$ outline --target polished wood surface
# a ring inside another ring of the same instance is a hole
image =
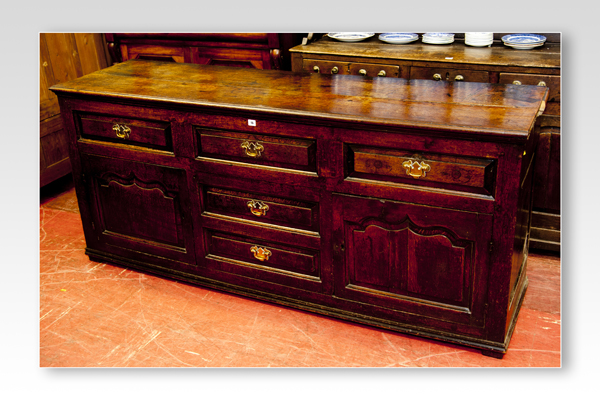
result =
[[[515,136],[525,139],[538,111],[544,107],[548,89],[541,87],[525,86],[521,88],[465,83],[460,86],[427,81],[383,80],[365,80],[356,76],[340,79],[336,76],[315,77],[310,75],[259,71],[249,74],[244,69],[211,67],[199,68],[194,65],[173,65],[143,60],[120,64],[109,69],[90,74],[80,79],[55,86],[54,90],[66,93],[91,94],[123,99],[142,98],[162,102],[212,107],[235,107],[251,111],[268,112],[292,117],[302,114],[333,121],[375,123],[467,132],[478,135],[488,134],[502,138]]]
[[[66,127],[88,255],[95,260],[102,260],[181,280],[348,320],[475,347],[498,358],[506,352],[527,285],[527,250],[531,211],[532,164],[538,140],[537,119],[548,97],[548,87],[421,81],[308,74],[132,60],[51,88],[58,94]]]

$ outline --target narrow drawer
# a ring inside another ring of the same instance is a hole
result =
[[[560,76],[554,75],[519,74],[517,73],[499,73],[499,83],[504,84],[531,85],[545,86],[549,88],[549,95],[548,102],[560,102]]]
[[[492,195],[495,182],[496,161],[492,159],[477,158],[440,154],[417,152],[406,150],[393,150],[356,146],[348,146],[349,156],[348,175],[369,179],[382,181],[390,181],[415,185],[429,186]]]
[[[355,75],[360,75],[370,77],[399,77],[400,70],[399,66],[379,64],[352,63],[351,63],[349,69],[350,74]]]
[[[326,74],[338,74],[343,75],[348,74],[348,62],[336,61],[317,60],[311,59],[303,59],[303,71],[308,72]]]
[[[489,83],[489,72],[485,71],[481,71],[457,69],[450,69],[439,67],[411,67],[410,74],[410,79],[424,79],[433,80],[456,81],[476,82]]]
[[[197,133],[199,137],[199,156],[205,157],[239,161],[308,171],[316,171],[316,142],[311,140],[249,134],[245,133],[197,128]]]
[[[250,274],[256,277],[256,273],[251,273],[252,269],[266,272],[267,276],[273,273],[297,277],[301,276],[319,278],[319,254],[317,250],[302,249],[278,243],[269,243],[227,233],[215,231],[206,231],[206,237],[208,246],[209,257],[218,259],[239,266],[235,270],[244,275]]]
[[[319,231],[319,210],[318,204],[304,202],[251,193],[235,191],[217,188],[206,188],[205,193],[205,208],[208,212],[241,218],[248,220],[314,231]]]
[[[97,140],[112,143],[117,143],[133,145],[163,150],[172,151],[172,136],[169,122],[128,118],[126,117],[101,115],[95,114],[79,113],[78,117],[80,137],[86,139]]]

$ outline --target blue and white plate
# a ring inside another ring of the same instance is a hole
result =
[[[546,41],[546,37],[541,35],[529,34],[512,34],[510,35],[506,35],[502,37],[502,41],[505,43],[526,45],[527,44],[533,44],[542,43]]]
[[[364,40],[369,38],[375,35],[375,33],[359,32],[345,32],[343,33],[328,33],[328,36],[334,39],[345,42],[356,42]]]
[[[392,44],[403,44],[412,42],[418,40],[418,35],[415,33],[383,33],[378,36],[381,41]]]
[[[454,33],[428,32],[422,36],[422,42],[429,44],[451,44],[454,40]]]

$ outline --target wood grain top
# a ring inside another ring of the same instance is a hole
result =
[[[493,66],[515,66],[535,68],[560,68],[561,57],[559,44],[549,44],[528,50],[518,50],[508,47],[501,43],[495,43],[490,47],[474,47],[465,45],[461,40],[447,45],[440,45],[424,44],[419,41],[402,45],[385,43],[379,40],[376,36],[365,41],[348,43],[337,41],[325,36],[310,44],[297,46],[290,49],[290,53],[298,53],[386,59],[420,62],[438,62],[475,64]]]
[[[538,112],[549,94],[546,87],[505,85],[465,82],[452,82],[387,78],[369,78],[347,75],[298,74],[284,71],[246,69],[242,68],[170,63],[142,60],[132,60],[90,74],[75,80],[53,86],[51,90],[59,94],[74,96],[81,95],[99,96],[103,98],[159,102],[165,104],[222,108],[265,113],[279,117],[286,116],[295,119],[309,117],[332,123],[376,124],[388,127],[421,128],[479,134],[483,136],[522,140],[527,137]]]

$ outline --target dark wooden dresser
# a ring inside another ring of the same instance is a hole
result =
[[[367,79],[357,76],[298,74],[289,72],[132,60],[51,88],[58,96],[68,135],[76,188],[89,257],[156,274],[369,325],[475,347],[488,355],[500,357],[506,352],[527,285],[526,265],[531,210],[532,164],[538,140],[537,117],[547,103],[548,87],[380,79]]]
[[[560,34],[544,33],[547,38],[545,45],[531,50],[517,50],[506,46],[501,42],[502,33],[495,33],[492,47],[472,47],[464,44],[464,34],[457,34],[454,44],[444,45],[423,44],[420,40],[407,44],[390,44],[380,41],[377,35],[365,41],[352,43],[340,42],[325,36],[312,43],[292,48],[292,71],[325,74],[344,74],[411,79],[464,82],[479,82],[524,85],[541,85],[549,88],[549,98],[544,113],[540,118],[539,145],[534,170],[533,218],[531,236],[531,248],[560,252],[560,139],[561,135],[560,110],[561,106],[560,47]]]

